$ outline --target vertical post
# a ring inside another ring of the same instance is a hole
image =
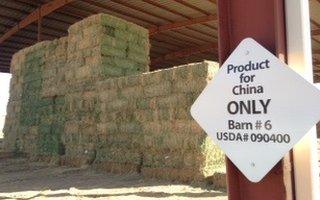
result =
[[[218,0],[219,37],[219,62],[222,64],[238,44],[246,37],[251,37],[257,41],[280,58],[286,61],[286,42],[285,25],[284,0]],[[227,159],[227,173],[228,195],[229,200],[290,200],[294,199],[294,190],[292,154],[289,154],[281,161],[258,183],[251,183],[235,166],[231,161]]]
[[[313,82],[312,53],[311,52],[311,43],[309,7],[309,2],[302,0],[286,0],[285,2],[287,35],[288,63],[290,67],[310,82]],[[293,149],[294,163],[294,170],[296,190],[296,200],[319,200],[319,178],[317,154],[317,141],[316,130],[314,126],[307,134]]]

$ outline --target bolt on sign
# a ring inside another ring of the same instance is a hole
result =
[[[191,108],[191,115],[225,153],[228,157],[249,180],[253,182],[259,182],[275,165],[311,128],[320,118],[320,93],[317,88],[303,78],[291,69],[283,62],[262,46],[251,38],[245,38],[238,46],[222,66],[214,78],[207,86],[193,104]]]

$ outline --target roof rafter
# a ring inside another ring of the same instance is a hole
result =
[[[166,31],[171,30],[177,29],[192,25],[196,24],[203,23],[215,20],[217,19],[217,16],[215,15],[207,15],[209,16],[200,17],[192,19],[190,19],[178,22],[171,23],[157,27],[155,27],[149,28],[149,34],[152,35],[162,32]]]
[[[184,1],[185,0],[173,0],[189,8],[197,11],[201,13],[207,15],[209,15],[212,14],[207,11],[200,8],[189,3]]]
[[[54,32],[61,34],[65,32],[65,29],[57,28],[59,27],[54,27],[51,25],[43,25],[43,27],[49,31]],[[12,24],[18,24],[19,22],[20,21],[16,19],[11,17],[6,17],[4,14],[3,16],[0,12],[0,17],[4,19],[5,19]],[[35,27],[38,25],[31,25],[29,26]]]
[[[168,60],[172,60],[178,58],[186,57],[197,54],[214,50],[217,50],[218,46],[216,43],[212,43],[212,44],[195,47],[188,48],[184,49],[164,55],[158,58],[152,60],[151,63],[152,66]]]
[[[0,44],[4,42],[5,40],[9,38],[16,33],[21,29],[38,20],[40,18],[38,17],[43,17],[66,5],[74,1],[75,0],[54,0],[52,1],[42,5],[27,16],[22,20],[15,26],[13,27],[3,35],[0,39]]]
[[[60,12],[60,9],[59,11],[55,11],[50,17],[46,17],[46,19],[50,19],[52,20],[59,21],[60,18],[59,18],[57,14],[56,16],[55,13],[60,13],[59,16],[63,17],[64,19],[64,22],[66,22],[70,24],[73,24],[73,22],[70,22],[70,20],[79,19],[79,15],[76,15],[69,12],[67,14],[66,12],[64,13]],[[38,7],[38,3],[40,2],[42,4],[46,3],[45,1],[41,0],[36,1],[32,0],[15,0],[15,3],[17,3],[24,6],[28,6],[33,8],[34,9]],[[65,20],[67,18],[69,18],[69,20]]]
[[[141,0],[144,2],[154,6],[162,9],[170,13],[172,13],[179,16],[183,17],[187,19],[192,19],[192,18],[185,14],[179,12],[165,5],[163,5],[159,2],[148,0]],[[210,28],[217,29],[207,24],[203,24],[206,26]]]
[[[37,31],[33,30],[33,27],[29,27],[31,26],[27,27],[26,27],[19,32],[18,33],[17,32],[15,36],[19,34],[19,35],[23,34],[24,36],[24,33],[33,34],[37,34]],[[47,36],[53,38],[59,37],[59,35],[51,33],[49,33],[49,29],[48,31],[43,31],[43,33],[42,34]],[[0,22],[0,26],[2,26],[8,29],[12,28],[11,27],[7,25],[1,24]]]
[[[111,1],[123,6],[133,9],[140,12],[162,20],[172,23],[176,22],[165,16],[164,16],[157,14],[154,12],[146,10],[134,5],[122,0],[111,0]],[[187,27],[187,29],[197,32],[198,34],[202,34],[202,35],[206,36],[209,34],[206,32],[204,32],[191,27]],[[178,31],[175,31],[178,33],[182,35],[185,35],[185,33],[182,33]],[[150,27],[151,29],[153,28],[157,28],[157,26],[155,24],[154,27]]]
[[[136,16],[132,14],[126,12],[120,9],[113,7],[110,6],[106,4],[100,3],[102,2],[97,2],[90,0],[82,0],[82,1],[87,3],[87,4],[95,6],[99,8],[113,12],[121,15],[136,19],[148,24],[150,28],[159,26],[160,25],[156,23],[149,19],[144,19],[146,18]],[[185,34],[180,33],[178,33],[184,37],[195,40],[197,40],[202,43],[205,42],[211,42],[202,37],[190,36],[189,34],[183,33]],[[124,6],[128,6],[127,4],[123,4]],[[144,13],[147,13],[149,11],[144,11]],[[141,12],[141,9],[137,10]],[[200,31],[194,30],[195,31],[199,32]]]
[[[18,13],[20,15],[26,15],[26,16],[30,14],[29,12],[24,9],[17,8],[5,5],[1,5],[1,7],[6,8],[4,9],[9,10],[13,12],[14,13]],[[55,19],[54,19],[50,17],[48,17],[48,19],[56,21],[56,22],[65,23],[63,20]],[[15,2],[14,2],[12,3],[17,3]]]

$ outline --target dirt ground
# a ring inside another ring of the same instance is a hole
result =
[[[12,158],[8,159],[0,159],[0,199],[91,199],[157,199],[202,199],[227,200],[226,194],[223,192],[212,190],[207,187],[198,187],[187,185],[161,181],[151,180],[145,180],[140,176],[135,174],[127,175],[118,175],[96,172],[90,169],[50,166],[44,163],[29,163],[25,158]]]

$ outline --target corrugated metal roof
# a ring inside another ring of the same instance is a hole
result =
[[[172,23],[184,21],[216,14],[216,9],[215,0],[116,0],[76,0],[43,18],[42,23],[42,39],[52,39],[63,36],[67,34],[67,28],[72,24],[90,15],[102,12],[117,16],[147,28],[155,27]],[[193,24],[188,26],[162,32],[150,36],[151,46],[150,55],[151,59],[156,59],[170,53],[178,51],[182,49],[217,43],[217,20]],[[11,0],[9,1],[0,1],[0,35],[2,35],[33,11],[39,6],[38,1],[42,4],[50,2],[50,0],[41,0],[37,1],[29,0]],[[9,68],[9,65],[12,54],[20,49],[33,44],[37,42],[37,24],[33,23],[19,31],[0,45],[0,70],[4,71]],[[165,60],[157,64],[154,68],[163,67],[167,67],[188,62],[193,62],[205,59],[213,60],[217,60],[217,50],[212,49],[205,52],[185,57],[181,57],[171,60]],[[316,31],[320,29],[320,0],[310,0],[311,23],[311,29]],[[320,66],[320,31],[318,35],[313,35],[312,43],[314,52],[314,64]],[[320,80],[320,74],[316,75],[315,79]]]

